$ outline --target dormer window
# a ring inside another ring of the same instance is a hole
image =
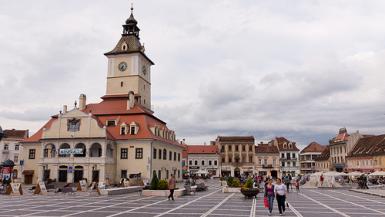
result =
[[[292,148],[292,144],[290,142],[288,146],[289,148],[290,150]]]
[[[116,121],[114,120],[107,120],[106,125],[107,127],[116,126]]]
[[[130,125],[130,134],[133,135],[137,134],[139,130],[139,126],[134,122],[133,121]]]
[[[125,51],[126,51],[128,46],[126,45],[128,44],[124,43],[122,45],[122,50]]]
[[[285,149],[287,149],[287,144],[285,142],[283,145],[284,150]]]
[[[121,135],[125,135],[127,132],[127,128],[126,124],[122,124],[120,128],[120,133]]]

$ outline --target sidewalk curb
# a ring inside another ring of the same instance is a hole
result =
[[[348,191],[357,192],[355,193],[360,193],[369,195],[376,196],[380,197],[385,198],[385,195],[381,194],[379,194],[368,192],[360,191],[355,189],[351,189]]]

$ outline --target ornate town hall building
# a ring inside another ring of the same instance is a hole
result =
[[[117,182],[122,178],[127,177],[131,174],[141,173],[142,178],[150,180],[154,172],[162,179],[167,178],[173,173],[177,179],[181,179],[181,155],[183,147],[176,140],[174,131],[167,128],[166,123],[156,117],[151,109],[151,67],[154,63],[144,54],[144,47],[140,42],[138,26],[131,9],[131,14],[123,26],[123,32],[121,38],[113,50],[104,54],[108,59],[107,81],[106,92],[100,103],[86,104],[86,95],[80,94],[79,103],[70,111],[65,105],[60,113],[55,115],[35,134],[23,142],[24,149],[22,157],[24,161],[23,170],[24,182],[30,182],[34,183],[38,180],[55,179],[60,182],[77,182],[84,178],[89,181]]]

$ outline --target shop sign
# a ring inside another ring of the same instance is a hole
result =
[[[79,148],[74,148],[76,149],[59,149],[59,154],[62,155],[78,154],[83,154],[83,149]]]
[[[199,166],[189,166],[190,169],[199,169]]]
[[[223,171],[231,171],[231,168],[228,166],[224,166],[220,169]]]

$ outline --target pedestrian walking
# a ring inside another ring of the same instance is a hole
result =
[[[299,189],[300,186],[300,179],[298,179],[300,178],[296,179],[295,184],[297,194],[298,192],[299,194],[300,188]]]
[[[286,185],[287,191],[289,191],[290,179],[289,175],[286,175],[283,180],[284,184]]]
[[[272,179],[269,179],[267,182],[267,184],[265,186],[264,196],[267,200],[268,207],[268,211],[269,217],[272,213],[275,195],[274,186],[272,182]]]
[[[324,186],[323,185],[324,179],[323,174],[321,174],[320,179],[320,187]]]
[[[285,200],[286,202],[287,189],[285,185],[283,184],[281,179],[279,178],[278,177],[275,187],[274,185],[274,190],[276,197],[278,205],[279,212],[281,216],[285,214]]]
[[[170,193],[168,197],[168,200],[170,200],[170,197],[174,202],[174,192],[176,185],[176,181],[174,176],[173,173],[168,181],[168,187],[170,191]]]

